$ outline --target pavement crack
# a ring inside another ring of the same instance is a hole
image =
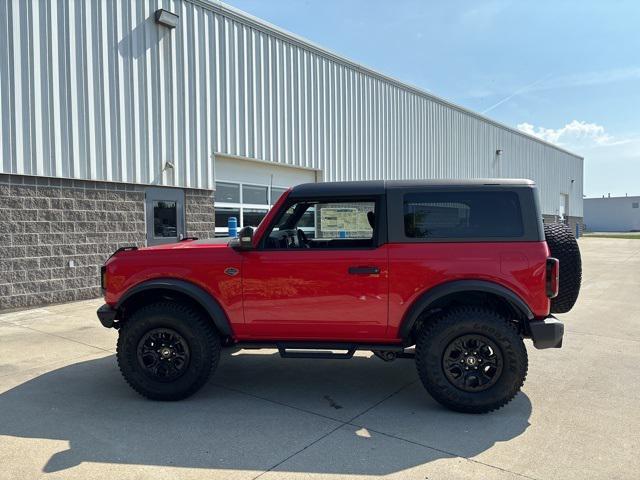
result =
[[[475,459],[464,456],[415,441],[411,440],[395,435],[376,430],[362,424],[350,422],[348,425],[360,428],[365,428],[370,432],[414,445],[432,450],[452,458],[462,458],[470,462],[471,462],[518,476],[532,480],[541,480],[536,477],[531,476],[517,472],[512,471],[495,465],[486,463]]]
[[[351,425],[353,421],[379,405],[415,383],[415,380],[404,385],[382,399],[356,415],[350,419],[345,421],[294,406],[237,389],[218,384],[214,384],[215,386],[273,403],[300,411],[306,413],[334,421],[339,422],[337,426],[326,433],[280,461],[251,479],[256,480],[265,474],[274,470],[287,461],[311,447],[346,425]]]
[[[339,422],[341,423],[326,433],[289,455],[258,475],[251,479],[256,480],[266,474],[273,471],[288,461],[321,441],[345,426],[350,426],[364,428],[371,432],[434,451],[451,458],[460,458],[473,463],[531,480],[539,480],[538,478],[510,470],[451,452],[418,442],[370,428],[363,424],[356,422],[356,419],[362,416],[399,393],[417,382],[417,380],[404,385],[382,399],[356,415],[349,420],[344,421],[298,407],[233,388],[227,387],[222,385],[214,384],[218,387],[246,395],[323,418]]]
[[[61,364],[66,365],[67,362],[74,362],[80,359],[91,358],[96,355],[98,355],[97,351],[96,353],[84,354],[72,357],[65,359],[57,360],[53,362],[49,362],[23,369],[19,369],[12,372],[0,374],[0,378],[6,378],[11,377],[17,375],[24,374],[32,371],[36,371],[44,369],[48,369],[53,366]],[[105,357],[99,357],[102,358],[107,358]]]
[[[403,390],[411,386],[417,382],[417,380],[408,383],[399,388],[384,398],[369,407],[355,416],[347,422],[347,424],[352,422],[363,415],[367,413],[382,403],[391,398],[399,393]]]
[[[252,480],[256,480],[265,474],[272,471],[281,465],[297,455],[303,452],[307,449],[311,447],[332,434],[344,426],[348,424],[348,422],[344,422],[305,446],[297,451],[288,456],[271,467],[253,478]]]
[[[107,349],[76,340],[60,335],[53,333],[44,331],[31,327],[14,323],[10,325],[12,325],[21,328],[40,333],[46,335],[58,338],[82,345],[99,350],[113,354],[116,352],[111,349]]]
[[[317,416],[325,419],[330,420],[337,422],[345,422],[344,420],[333,417],[308,410],[292,405],[248,392],[235,388],[216,383],[213,383],[214,386],[220,388],[238,393],[275,404],[296,410],[305,413]]]

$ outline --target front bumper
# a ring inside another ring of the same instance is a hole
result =
[[[564,329],[564,324],[551,315],[543,320],[535,320],[529,321],[529,332],[534,345],[537,349],[556,348],[560,348],[562,344]]]
[[[97,315],[102,325],[107,328],[113,328],[116,320],[116,314],[117,314],[116,310],[112,309],[108,304],[103,304],[97,311]]]

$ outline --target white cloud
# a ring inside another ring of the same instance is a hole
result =
[[[640,134],[622,137],[610,135],[602,125],[583,121],[573,120],[562,127],[556,129],[533,125],[525,122],[517,125],[518,130],[566,148],[584,157],[585,162],[584,173],[584,192],[587,197],[598,196],[609,193],[613,196],[632,195],[640,194],[639,186],[637,180],[640,176]]]
[[[562,127],[557,129],[535,126],[526,122],[518,124],[517,127],[522,132],[532,135],[541,139],[562,146],[585,147],[611,145],[617,143],[611,135],[607,133],[604,127],[600,125],[583,121],[574,120]]]

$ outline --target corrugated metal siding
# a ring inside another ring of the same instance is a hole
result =
[[[570,194],[570,215],[582,217],[582,159],[518,133],[367,70],[220,5],[191,0],[60,1],[18,0],[0,3],[0,45],[0,83],[2,172],[11,173],[213,188],[214,176],[213,152],[323,170],[323,180],[500,177],[528,177],[541,184],[544,213],[556,213],[560,192]],[[180,14],[179,26],[172,31],[154,24],[153,12],[160,7]],[[161,172],[167,159],[175,164],[174,172]],[[501,158],[495,155],[496,148],[504,150]]]

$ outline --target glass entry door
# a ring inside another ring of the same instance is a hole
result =
[[[184,203],[184,193],[181,189],[167,188],[150,188],[145,191],[145,207],[147,238],[147,246],[176,242],[185,236]]]
[[[568,221],[567,217],[569,209],[569,195],[562,193],[560,194],[559,217],[559,221],[568,225]]]

